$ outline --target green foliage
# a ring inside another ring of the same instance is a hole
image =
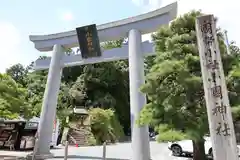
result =
[[[12,77],[13,80],[14,78],[15,82],[16,82],[24,86],[25,87],[27,83],[26,80],[26,75],[28,71],[27,68],[26,70],[22,64],[17,64],[12,66],[6,70],[6,74]]]
[[[81,66],[67,67],[63,69],[62,77],[62,81],[58,97],[57,116],[60,120],[62,127],[66,125],[65,120],[68,115],[72,119],[80,118],[76,115],[72,114],[73,108],[77,106],[80,106],[88,108],[93,107],[100,107],[106,109],[110,108],[116,111],[116,114],[124,128],[128,130],[130,123],[129,97],[128,78],[128,63],[125,59],[120,61],[97,64],[92,64]],[[7,72],[17,83],[22,85],[27,90],[26,95],[26,100],[31,109],[29,114],[36,116],[40,116],[45,87],[47,79],[48,71],[33,71],[33,62],[25,68],[21,64],[17,64],[7,69]],[[105,50],[122,46],[123,39],[116,41],[112,41],[101,44]],[[66,55],[78,54],[79,49],[75,54],[71,49],[66,50]],[[40,56],[39,59],[46,59],[46,56]],[[0,103],[6,103],[2,99]],[[107,108],[104,106],[112,106]]]
[[[94,107],[98,107],[106,109],[109,109],[105,106],[111,106],[111,109],[115,110],[118,117],[125,130],[128,130],[130,126],[130,118],[129,113],[130,115],[129,93],[128,70],[128,62],[124,60],[119,61],[85,65],[82,70],[82,73],[78,77],[74,83],[73,82],[69,92],[72,102],[72,106],[82,106],[86,108]],[[110,41],[102,44],[102,47],[107,50],[113,48],[121,47],[123,40],[116,41]]]
[[[120,48],[121,47],[123,42],[124,42],[124,39],[119,39],[121,40],[111,41],[105,42],[101,44],[102,47],[107,50],[108,49],[116,48]]]
[[[28,73],[27,80],[28,97],[28,101],[32,108],[32,110],[31,111],[34,116],[40,116],[40,115],[42,104],[43,97],[46,83],[47,79],[47,71],[35,71],[31,73]]]
[[[162,27],[153,37],[156,47],[157,56],[145,58],[145,70],[147,74],[147,83],[142,87],[142,91],[148,95],[149,103],[145,106],[139,119],[139,124],[149,124],[152,126],[159,126],[157,131],[162,132],[159,128],[163,124],[169,125],[164,132],[166,136],[162,138],[160,133],[160,139],[166,140],[172,137],[177,137],[176,140],[186,136],[195,139],[200,139],[208,130],[207,117],[203,92],[198,52],[196,41],[195,24],[195,18],[202,13],[193,11],[178,18],[168,26]],[[65,126],[65,119],[68,115],[73,119],[79,118],[71,112],[75,106],[82,106],[88,108],[96,108],[91,110],[92,114],[96,116],[99,121],[93,121],[92,125],[94,133],[94,137],[89,134],[89,144],[101,143],[106,140],[114,142],[122,135],[122,125],[125,131],[129,130],[130,124],[130,117],[128,64],[128,60],[120,60],[120,61],[63,68],[62,81],[59,93],[57,111],[58,118],[60,118],[62,126]],[[47,78],[47,71],[33,71],[33,62],[25,68],[21,64],[17,64],[7,70],[9,76],[3,75],[6,79],[1,81],[0,86],[0,117],[13,118],[23,115],[26,117],[33,116],[39,116],[41,110],[43,97]],[[221,53],[223,57],[224,70],[226,78],[230,101],[233,108],[234,120],[240,119],[240,100],[239,96],[240,90],[240,71],[239,62],[240,50],[234,43],[230,43],[231,55],[227,55],[223,40],[223,35],[219,29],[218,35]],[[101,44],[105,50],[119,47],[123,44],[123,39],[116,41],[112,41]],[[67,49],[66,55],[76,54],[71,49]],[[42,56],[38,59],[46,59],[46,56]],[[177,136],[179,131],[180,138]]]
[[[233,120],[235,121],[239,121],[240,119],[240,106],[236,106],[232,107],[232,112]]]
[[[176,135],[178,131],[182,132],[193,140],[201,140],[204,135],[208,132],[208,125],[207,112],[205,107],[205,103],[203,85],[201,75],[201,71],[199,59],[199,55],[196,41],[195,20],[197,16],[201,15],[201,12],[192,11],[176,19],[168,26],[160,28],[157,33],[153,35],[153,39],[156,45],[156,49],[157,55],[153,65],[146,77],[146,84],[142,86],[141,91],[147,94],[149,102],[142,111],[139,120],[139,124],[150,124],[154,126],[158,126],[162,124],[167,124],[173,134]],[[227,55],[225,46],[223,40],[221,31],[219,28],[218,35],[220,49],[222,56],[223,65],[228,87],[231,106],[239,106],[240,102],[238,97],[240,96],[239,79],[240,58],[239,53],[239,49],[235,46],[231,46],[231,55]]]
[[[86,141],[88,142],[86,142],[88,146],[92,146],[97,145],[97,142],[95,138],[93,132],[92,134],[91,130],[87,129],[85,129]]]
[[[0,74],[0,116],[1,118],[12,119],[17,118],[20,116],[25,116],[23,117],[28,118],[31,116],[30,111],[31,109],[26,100],[27,90],[21,87],[21,85],[16,83],[11,77],[5,74]]]
[[[159,132],[161,133],[157,135],[156,140],[159,142],[167,142],[174,141],[172,142],[176,141],[179,141],[187,139],[187,136],[183,133],[179,131],[175,130],[171,130],[173,129],[163,132]]]
[[[173,129],[167,125],[166,124],[162,124],[160,125],[155,127],[155,131],[159,133],[156,138],[157,141],[160,142],[168,142],[173,141],[171,142],[177,141],[184,140],[188,138],[188,136],[182,132],[177,130]]]
[[[87,136],[87,144],[88,146],[92,146],[97,145],[97,142],[93,134],[92,134],[90,131],[91,135]]]
[[[114,143],[118,141],[119,139],[123,134],[123,132],[122,127],[117,118],[113,110],[109,109],[103,110],[105,109],[97,108],[93,108],[92,110],[91,108],[89,112],[91,125],[91,130],[94,135],[97,144],[101,144],[105,142],[109,142]]]

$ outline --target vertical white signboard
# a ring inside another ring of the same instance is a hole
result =
[[[197,18],[196,23],[196,28],[198,45],[201,67],[203,81],[204,87],[206,104],[208,116],[209,126],[211,137],[212,142],[213,152],[214,159],[219,160],[238,160],[236,140],[235,135],[230,105],[229,104],[228,92],[227,90],[221,57],[217,38],[216,29],[216,23],[213,15],[206,15]]]

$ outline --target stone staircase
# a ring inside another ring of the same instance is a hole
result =
[[[72,145],[77,146],[75,145],[81,146],[85,146],[92,145],[93,139],[95,139],[92,133],[91,134],[90,120],[91,119],[87,118],[83,121],[81,120],[69,123],[68,127],[69,127],[68,135],[68,139],[69,145]]]
[[[74,145],[74,146],[78,145],[79,146],[83,146],[87,145],[87,140],[86,131],[83,129],[70,128],[68,135],[69,135],[68,142],[69,140],[69,145]]]

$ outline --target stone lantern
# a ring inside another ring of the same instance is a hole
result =
[[[73,109],[75,110],[73,112],[78,115],[80,116],[80,124],[81,122],[80,126],[84,126],[84,121],[88,116],[89,115],[87,110],[83,108],[78,107]]]

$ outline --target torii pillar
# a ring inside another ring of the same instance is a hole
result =
[[[130,99],[131,121],[131,127],[132,135],[131,133],[132,147],[133,152],[132,159],[133,160],[149,160],[150,158],[149,134],[149,131],[148,126],[142,126],[140,127],[135,123],[139,116],[139,113],[146,103],[146,95],[140,92],[140,87],[145,83],[144,64],[144,57],[141,44],[142,44],[141,35],[141,34],[138,30],[134,29],[132,29],[129,33],[129,43],[128,41],[129,47],[129,76],[130,84],[129,82],[130,88]]]

